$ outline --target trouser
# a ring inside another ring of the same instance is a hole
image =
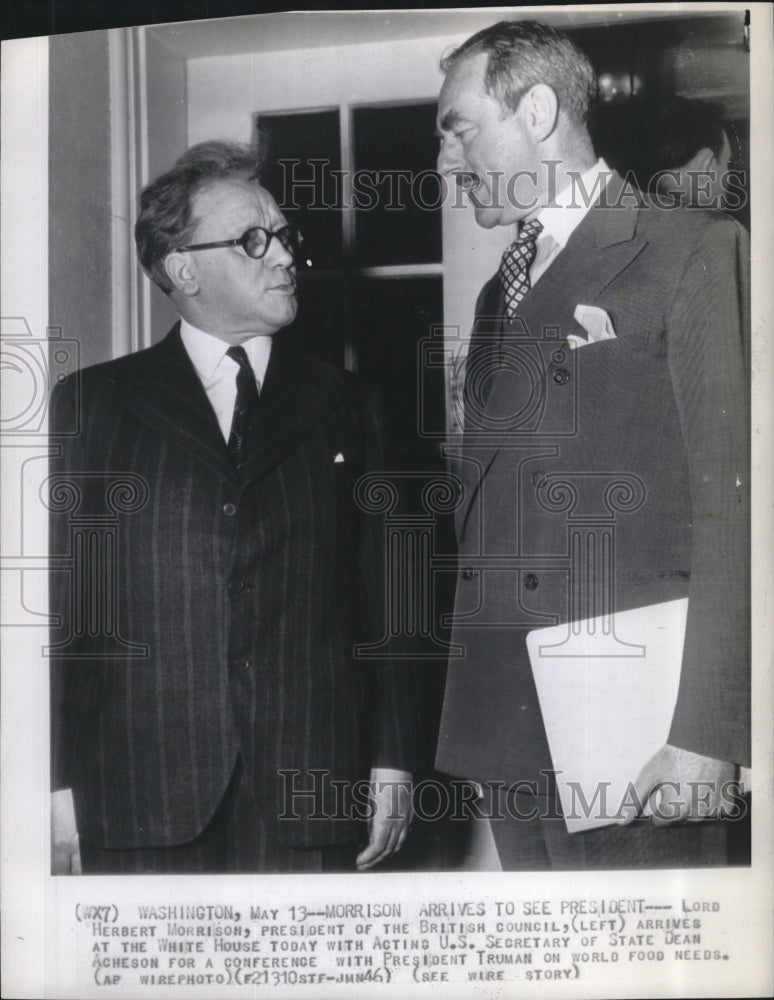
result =
[[[82,842],[80,848],[83,874],[114,873],[136,874],[169,873],[311,873],[355,871],[356,843],[311,849],[289,847],[278,842],[268,834],[266,826],[256,808],[239,758],[228,788],[214,816],[202,833],[191,842],[179,845],[130,849],[110,849],[95,847]]]

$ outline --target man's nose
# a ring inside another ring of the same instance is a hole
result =
[[[288,268],[295,263],[293,254],[282,242],[277,236],[271,240],[270,245],[267,250],[265,257],[271,266],[279,266]]]
[[[464,169],[464,161],[458,144],[447,141],[443,143],[438,155],[438,172],[447,176],[453,173]]]

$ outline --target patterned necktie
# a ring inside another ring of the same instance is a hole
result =
[[[499,271],[499,279],[503,289],[507,316],[512,318],[518,306],[530,289],[529,269],[536,255],[536,240],[543,227],[539,220],[530,220],[520,227],[518,238],[503,253]]]
[[[259,396],[253,371],[243,346],[232,346],[227,350],[226,354],[240,366],[236,376],[236,395],[231,427],[228,442],[228,450],[236,470],[240,474],[247,458],[246,435],[250,420],[256,409],[259,401]]]

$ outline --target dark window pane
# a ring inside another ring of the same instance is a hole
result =
[[[429,103],[414,105],[358,108],[353,111],[353,134],[354,156],[353,200],[356,210],[356,263],[361,266],[439,262],[442,258],[440,206],[443,192],[440,176],[436,173],[437,141],[434,135],[436,104]]]
[[[391,445],[388,469],[399,494],[399,514],[427,520],[433,508],[428,509],[425,487],[432,481],[443,480],[447,474],[445,458],[441,454],[437,432],[444,427],[444,383],[442,366],[427,365],[423,341],[430,339],[433,325],[442,323],[442,281],[441,277],[393,279],[360,279],[354,287],[352,332],[355,336],[359,373],[379,387],[390,426]],[[453,515],[432,513],[432,541],[427,556],[416,556],[425,568],[420,575],[410,573],[411,584],[403,583],[416,602],[432,601],[433,637],[417,633],[400,641],[403,650],[417,656],[435,657],[432,667],[420,663],[419,674],[428,733],[428,764],[432,759],[435,727],[439,720],[443,691],[443,672],[438,670],[446,656],[442,643],[449,640],[448,629],[441,626],[442,617],[452,612],[455,576],[450,572],[439,572],[434,565],[423,560],[438,555],[452,556],[454,549]],[[409,554],[393,570],[412,565]]]
[[[351,327],[358,361],[358,371],[381,389],[390,423],[400,469],[429,468],[428,462],[437,464],[437,438],[428,438],[427,433],[436,434],[444,425],[444,382],[442,369],[420,365],[421,341],[430,336],[432,325],[443,323],[442,278],[361,279],[356,283]]]
[[[272,193],[287,219],[300,227],[304,235],[304,257],[311,259],[316,269],[340,267],[342,258],[341,164],[339,115],[337,110],[327,111],[261,115],[257,119],[258,144],[264,158],[261,174],[263,185]]]
[[[340,274],[319,275],[298,273],[298,313],[293,325],[275,335],[291,343],[293,347],[311,356],[340,367],[344,364],[344,346],[348,324],[346,298],[343,294],[343,280]]]

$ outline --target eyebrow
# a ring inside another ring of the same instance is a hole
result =
[[[438,138],[442,138],[442,133],[449,131],[453,128],[453,126],[464,119],[464,116],[457,111],[452,110],[447,113],[440,122],[440,128],[435,128],[435,134]]]

